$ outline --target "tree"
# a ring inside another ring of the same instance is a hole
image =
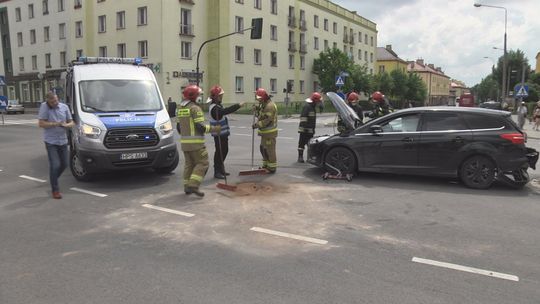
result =
[[[478,102],[484,102],[490,99],[494,100],[498,97],[499,85],[492,74],[484,78],[483,78],[481,82],[473,88],[473,92],[478,98]]]
[[[511,50],[507,53],[508,64],[507,67],[507,82],[509,85],[507,89],[509,93],[513,90],[516,84],[521,83],[521,78],[523,69],[525,66],[525,81],[527,81],[530,74],[531,68],[528,62],[528,60],[525,56],[524,52],[518,49],[517,51]],[[500,89],[503,77],[502,77],[503,55],[498,60],[497,66],[492,69],[493,80],[495,80],[498,87]]]
[[[352,82],[352,87],[351,89],[357,92],[371,92],[374,86],[373,82],[373,78],[367,71],[367,66],[365,65],[360,66],[355,64],[351,67],[350,78]]]
[[[387,72],[382,72],[384,73],[378,74],[374,77],[374,81],[375,87],[374,85],[374,90],[379,91],[384,94],[390,94],[394,87],[394,82],[392,78]]]
[[[389,93],[391,98],[394,102],[394,107],[401,108],[404,103],[409,89],[408,84],[408,75],[400,69],[395,69],[390,72],[390,76],[393,82],[393,86]]]
[[[415,102],[415,105],[423,105],[423,104],[427,97],[427,88],[421,78],[417,74],[413,73],[409,73],[407,81],[407,85],[408,89],[406,93],[405,98],[407,101],[411,101]]]
[[[319,79],[320,85],[323,91],[327,92],[332,91],[336,91],[336,86],[335,84],[336,78],[341,72],[346,71],[350,73],[354,63],[344,52],[336,48],[332,48],[320,53],[318,58],[314,60],[313,69],[313,73],[317,75]],[[352,89],[354,85],[353,81],[350,76],[344,79],[345,83],[343,90],[346,92]]]

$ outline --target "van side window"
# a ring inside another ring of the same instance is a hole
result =
[[[462,113],[462,116],[466,122],[470,129],[493,129],[500,128],[505,126],[505,124],[500,117],[489,115],[476,114],[468,113]]]
[[[431,113],[427,112],[429,113],[424,113],[423,118],[422,131],[435,131],[458,130],[467,130],[468,128],[464,121],[455,113]]]

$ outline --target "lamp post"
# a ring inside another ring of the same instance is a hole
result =
[[[505,13],[505,27],[504,38],[503,61],[502,82],[502,86],[503,102],[506,98],[507,94],[506,82],[507,58],[507,10],[505,7],[499,6],[488,5],[484,4],[476,3],[475,2],[474,7],[488,7],[493,8],[504,9]]]

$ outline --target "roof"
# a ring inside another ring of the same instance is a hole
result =
[[[407,62],[400,58],[398,56],[394,51],[390,49],[390,50],[384,47],[377,47],[376,50],[376,55],[377,61],[399,61],[404,63],[408,63]]]
[[[475,107],[464,107],[442,106],[434,106],[436,107],[430,106],[432,107],[419,107],[403,109],[398,111],[399,113],[408,112],[426,112],[430,111],[451,112],[465,112],[482,113],[496,115],[507,116],[512,113],[505,111],[488,109]]]
[[[415,61],[412,61],[408,63],[408,71],[411,72],[418,72],[423,73],[421,72],[437,74],[447,78],[451,78],[448,76],[443,72],[432,68],[427,65],[421,64]]]
[[[94,64],[74,65],[74,71],[75,77],[78,81],[91,80],[113,79],[132,80],[155,80],[154,76],[151,70],[147,67],[127,64],[103,64]]]

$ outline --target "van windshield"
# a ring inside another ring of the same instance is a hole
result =
[[[79,83],[81,106],[83,111],[88,112],[111,112],[144,111],[159,111],[162,107],[161,102],[156,85],[152,81],[130,80],[94,80],[90,81],[83,81]]]

